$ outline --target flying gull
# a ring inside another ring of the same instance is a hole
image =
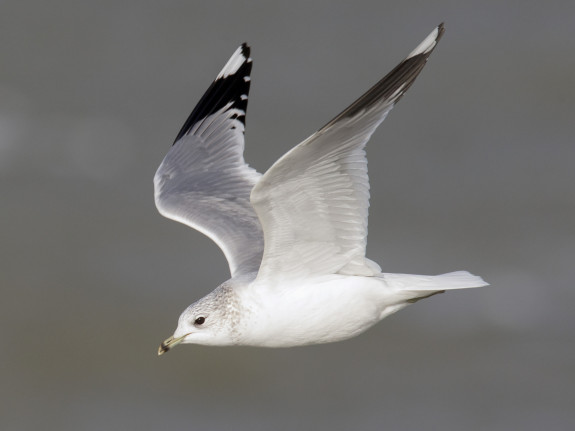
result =
[[[449,289],[471,288],[487,285],[480,277],[461,271],[434,276],[382,273],[380,266],[366,257],[369,193],[365,146],[371,135],[415,80],[444,32],[442,24],[437,27],[394,69],[334,119],[284,155],[263,175],[247,165],[243,158],[245,121],[252,63],[249,47],[244,43],[237,49],[198,103],[183,126],[154,177],[156,207],[162,215],[192,227],[211,238],[222,250],[229,264],[231,278],[191,305],[181,314],[174,335],[161,343],[158,353],[162,354],[181,343],[212,345],[239,345],[286,347],[340,341],[360,334],[382,319],[414,302]]]

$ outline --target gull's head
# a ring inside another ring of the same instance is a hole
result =
[[[172,336],[162,342],[158,350],[158,355],[161,355],[177,345],[182,344],[225,345],[235,344],[232,336],[236,322],[234,316],[237,314],[230,311],[230,306],[233,295],[230,289],[223,285],[205,297],[192,304],[180,315],[177,328]]]

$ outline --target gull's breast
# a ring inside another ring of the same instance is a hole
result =
[[[384,281],[375,277],[345,276],[334,275],[327,277],[314,279],[288,285],[261,287],[254,289],[255,293],[246,298],[246,307],[251,309],[249,319],[244,323],[242,344],[272,347],[284,347],[340,341],[360,334],[379,321],[386,306],[392,301]]]

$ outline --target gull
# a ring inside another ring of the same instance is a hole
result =
[[[220,247],[228,261],[231,277],[210,293],[187,307],[180,316],[174,334],[159,345],[159,356],[180,343],[224,346],[235,345],[285,347],[341,341],[356,336],[391,314],[419,300],[450,289],[481,287],[487,285],[481,278],[462,270],[436,276],[383,273],[379,265],[366,257],[369,193],[365,146],[371,135],[415,80],[444,32],[442,23],[434,29],[401,63],[346,109],[308,138],[290,150],[262,175],[244,162],[244,132],[252,62],[249,47],[244,43],[234,53],[193,110],[158,169],[154,179],[156,206],[162,215],[187,225],[208,236]]]

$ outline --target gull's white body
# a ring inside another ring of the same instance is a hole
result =
[[[432,295],[446,289],[473,287],[486,284],[479,278],[463,271],[434,276],[382,273],[371,277],[334,274],[290,283],[271,285],[254,281],[253,274],[228,280],[209,295],[191,306],[183,313],[173,339],[184,337],[195,329],[189,323],[200,310],[203,315],[209,318],[212,314],[211,305],[218,304],[217,321],[209,332],[196,329],[194,343],[210,345],[246,345],[266,347],[285,347],[341,341],[358,335],[389,315],[398,311],[418,299]],[[205,300],[210,305],[205,308],[201,302]]]
[[[331,275],[279,289],[253,286],[238,291],[240,302],[245,294],[249,300],[245,301],[252,311],[242,326],[243,330],[240,334],[240,344],[270,347],[283,347],[339,341],[353,337],[363,332],[385,317],[406,306],[411,295],[386,283],[384,277],[371,277],[340,275]]]
[[[444,31],[441,24],[401,63],[366,93],[322,128],[282,157],[262,176],[243,161],[245,117],[250,80],[251,60],[247,44],[238,48],[191,114],[159,168],[154,179],[156,205],[163,215],[188,225],[212,238],[222,249],[228,261],[232,277],[208,295],[188,307],[181,315],[174,336],[162,343],[159,354],[180,343],[282,347],[339,341],[358,335],[385,317],[418,300],[446,290],[485,286],[481,278],[463,271],[434,276],[382,273],[379,266],[365,256],[369,199],[369,185],[364,147],[371,135],[419,74]]]

